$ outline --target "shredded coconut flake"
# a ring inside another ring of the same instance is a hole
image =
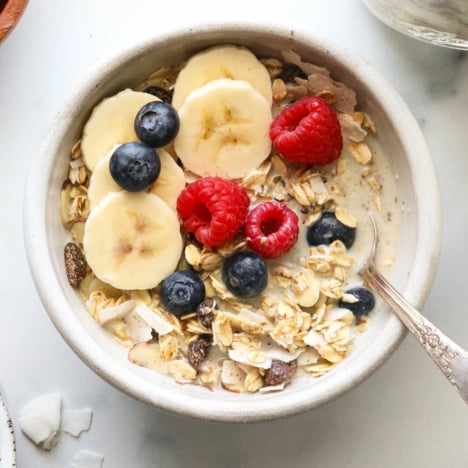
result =
[[[103,325],[113,320],[121,319],[125,317],[135,308],[136,302],[133,300],[129,300],[118,305],[109,307],[99,310],[98,315],[99,324]]]
[[[62,401],[61,396],[57,391],[34,399],[21,408],[19,418],[19,424],[23,432],[37,445],[42,445],[43,449],[50,450],[58,443],[58,435],[61,419],[61,405]]]
[[[136,306],[135,311],[139,316],[161,336],[170,333],[174,329],[173,325],[166,320],[160,316],[147,306],[142,303]]]
[[[81,433],[81,432],[89,430],[91,424],[92,416],[92,410],[89,408],[82,408],[84,409],[70,410],[67,409],[63,411],[62,423],[62,427],[63,431],[77,438]]]

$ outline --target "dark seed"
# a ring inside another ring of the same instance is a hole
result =
[[[286,362],[279,360],[273,360],[271,367],[267,370],[265,374],[264,379],[265,386],[273,386],[278,385],[284,382],[290,381],[296,372],[297,368],[297,361]]]
[[[151,94],[157,97],[163,101],[167,103],[171,103],[172,99],[173,92],[164,88],[157,86],[150,86],[143,91],[149,94]]]
[[[296,77],[304,79],[307,79],[307,75],[297,66],[292,64],[286,64],[283,68],[283,70],[279,76],[279,78],[283,80],[286,83],[292,83],[294,82]]]
[[[191,366],[197,368],[203,361],[207,357],[209,350],[211,346],[212,339],[211,335],[200,335],[193,341],[189,344],[188,349],[188,361]]]
[[[214,315],[213,311],[215,304],[214,300],[210,298],[207,298],[199,304],[196,311],[197,315],[199,321],[205,328],[210,329],[212,324]]]
[[[87,269],[87,263],[84,255],[79,246],[76,243],[70,242],[65,245],[64,250],[64,259],[67,278],[70,285],[74,287],[77,287],[86,275]]]

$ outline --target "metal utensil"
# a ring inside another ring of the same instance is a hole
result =
[[[403,323],[416,338],[464,400],[468,404],[468,353],[444,334],[433,324],[419,313],[377,270],[375,264],[375,257],[378,240],[378,233],[377,226],[374,216],[369,212],[372,223],[374,236],[371,254],[359,272],[365,282],[379,294],[388,304]]]

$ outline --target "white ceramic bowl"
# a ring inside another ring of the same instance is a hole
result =
[[[269,56],[279,55],[280,50],[291,47],[305,59],[329,68],[336,79],[344,82],[357,92],[360,108],[371,114],[379,130],[379,138],[394,171],[399,174],[398,195],[406,201],[408,209],[403,212],[397,257],[390,279],[417,308],[422,306],[429,290],[435,272],[440,246],[440,206],[438,188],[430,156],[418,125],[399,95],[369,64],[349,51],[305,33],[272,27],[240,24],[219,24],[201,26],[153,38],[124,51],[95,69],[59,109],[32,163],[26,187],[24,213],[24,234],[31,270],[43,304],[51,319],[65,340],[89,367],[120,390],[150,405],[180,414],[209,420],[226,421],[259,421],[301,412],[329,401],[356,385],[383,363],[395,349],[405,334],[403,326],[384,306],[373,312],[373,326],[356,340],[351,353],[337,368],[317,380],[298,380],[281,392],[262,394],[233,394],[224,391],[212,392],[195,386],[177,384],[170,378],[134,365],[127,360],[126,353],[88,314],[76,292],[68,285],[63,266],[63,247],[67,239],[67,233],[61,224],[59,212],[59,195],[62,182],[66,178],[69,153],[94,105],[103,98],[127,87],[135,86],[159,66],[178,63],[196,51],[216,43],[232,43],[247,46],[260,55]]]

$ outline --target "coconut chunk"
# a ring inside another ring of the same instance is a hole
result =
[[[124,318],[125,326],[125,330],[128,335],[130,340],[134,343],[139,343],[148,341],[152,339],[152,327],[145,322],[141,317],[134,309],[133,311]]]
[[[311,348],[309,349],[308,349],[298,357],[298,366],[303,366],[307,365],[316,364],[320,357],[320,355],[315,349]]]
[[[62,420],[62,430],[75,437],[78,437],[81,433],[81,432],[89,430],[91,424],[92,416],[92,412],[91,408],[83,408],[74,410],[66,409],[63,411]]]
[[[276,385],[270,386],[266,386],[259,389],[259,392],[262,393],[266,393],[270,392],[283,390],[285,386],[285,385],[284,381],[283,383]]]
[[[292,353],[282,348],[271,341],[265,340],[262,344],[259,350],[239,349],[231,349],[228,351],[229,357],[232,361],[235,361],[241,364],[246,364],[254,367],[266,369],[270,368],[273,360],[279,360],[285,362],[290,362],[294,360],[305,351],[303,348]]]
[[[61,410],[62,398],[59,392],[55,392],[33,399],[21,408],[18,421],[21,429],[25,435],[31,439],[37,445],[41,445],[44,449],[49,450],[53,448],[57,443],[61,420]]]
[[[144,321],[161,336],[170,333],[174,328],[172,324],[167,320],[162,317],[155,312],[146,305],[141,303],[136,306],[135,311],[141,318]]]
[[[235,361],[242,364],[246,364],[251,366],[266,369],[272,366],[271,365],[272,360],[266,357],[265,354],[255,350],[256,351],[241,349],[230,349],[228,352],[229,358],[233,361]]]
[[[70,463],[70,468],[101,468],[104,460],[104,455],[100,453],[85,449],[82,449],[75,454],[72,459]]]
[[[116,320],[121,319],[125,317],[135,308],[136,302],[133,300],[128,300],[118,305],[110,307],[105,308],[98,311],[98,321],[100,325],[104,325],[112,320]]]

